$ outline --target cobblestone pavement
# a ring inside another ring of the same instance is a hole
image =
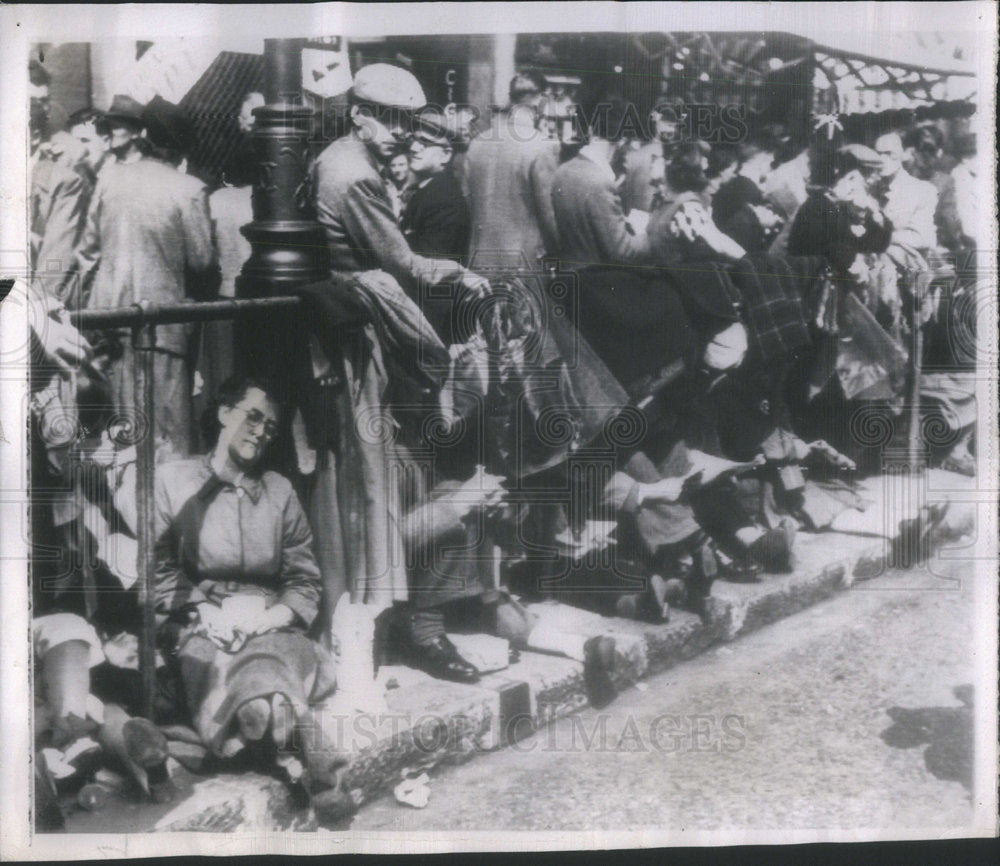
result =
[[[973,682],[973,592],[967,566],[948,569],[954,580],[933,576],[924,569],[889,573],[769,627],[682,664],[625,692],[603,713],[590,709],[560,721],[511,748],[433,773],[429,807],[419,811],[384,797],[361,809],[350,829],[394,831],[463,830],[574,830],[846,828],[929,828],[966,826],[971,820],[972,717],[965,688]]]

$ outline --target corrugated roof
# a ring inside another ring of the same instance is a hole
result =
[[[241,136],[237,122],[240,107],[247,93],[263,90],[263,55],[228,52],[221,52],[181,101],[181,107],[185,109],[194,123],[198,139],[198,145],[189,160],[192,171],[207,180],[220,178],[223,167],[239,143]]]

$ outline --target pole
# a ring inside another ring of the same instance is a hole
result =
[[[153,491],[155,467],[154,372],[155,325],[147,323],[134,326],[132,333],[132,344],[134,359],[134,398],[136,413],[134,428],[136,452],[137,503],[137,558],[139,601],[142,616],[139,665],[141,673],[143,715],[148,719],[153,720],[155,698],[157,689],[156,658],[155,584]]]
[[[921,378],[923,343],[923,333],[920,321],[919,305],[914,317],[913,328],[912,358],[910,365],[910,373],[911,377],[909,397],[909,410],[908,451],[910,460],[911,472],[917,472],[923,457],[923,451],[921,443],[920,409],[921,389]]]
[[[253,248],[237,282],[237,296],[244,299],[265,298],[288,293],[296,287],[323,280],[329,277],[329,254],[324,230],[316,220],[310,178],[310,132],[314,110],[302,104],[301,57],[303,39],[266,39],[264,45],[265,96],[267,104],[254,110],[254,128],[251,136],[258,168],[252,195],[253,221],[240,229]],[[239,365],[247,372],[281,380],[289,378],[289,368],[275,376],[275,359],[290,357],[292,348],[303,341],[288,315],[277,315],[266,321],[257,321],[242,328],[236,345]]]

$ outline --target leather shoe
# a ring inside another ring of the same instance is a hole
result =
[[[461,683],[472,684],[479,681],[480,673],[477,668],[461,657],[456,648],[445,635],[438,635],[430,643],[413,645],[410,650],[411,656],[409,660],[411,665],[430,674],[436,678]]]
[[[769,529],[748,548],[748,555],[750,560],[763,568],[766,572],[775,574],[788,573],[793,570],[792,555],[792,546],[794,538],[794,529],[784,525],[777,528]]]

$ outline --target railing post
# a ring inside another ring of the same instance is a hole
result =
[[[134,380],[136,469],[137,540],[138,554],[137,566],[139,599],[142,621],[139,648],[139,663],[142,685],[142,706],[144,716],[152,721],[157,687],[156,658],[155,583],[153,490],[155,477],[154,352],[156,337],[155,324],[142,322],[132,328],[132,343],[134,362]]]

